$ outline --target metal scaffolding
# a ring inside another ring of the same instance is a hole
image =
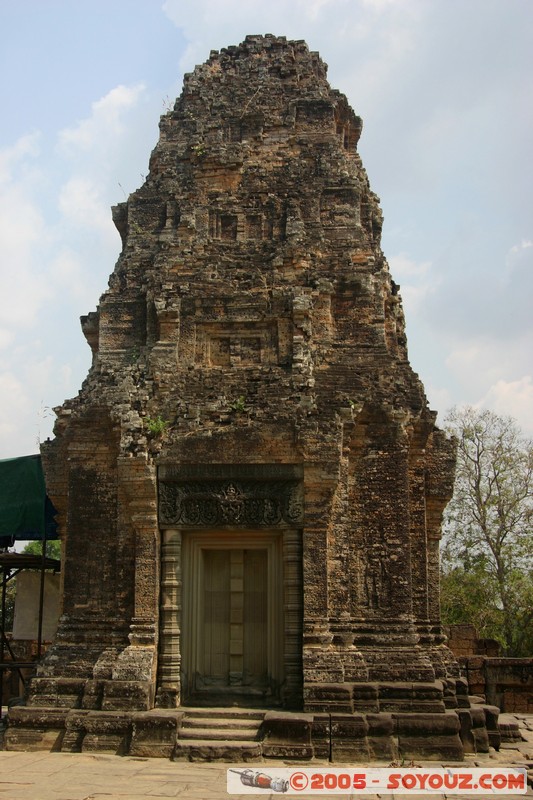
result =
[[[60,568],[60,561],[46,556],[46,549],[47,539],[42,540],[42,555],[37,555],[13,552],[0,552],[1,590],[0,619],[0,721],[2,717],[2,709],[1,698],[3,697],[4,677],[6,671],[16,670],[24,686],[25,684],[24,669],[33,669],[42,657],[42,639],[44,602],[45,575],[47,571],[58,572]],[[40,570],[40,586],[38,612],[37,655],[36,660],[28,661],[22,661],[17,659],[7,635],[6,627],[7,585],[23,570]],[[10,656],[10,660],[6,660],[6,654]]]

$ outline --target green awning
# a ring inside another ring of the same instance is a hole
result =
[[[17,458],[0,460],[0,547],[9,546],[15,540],[39,540],[44,538],[57,539],[57,524],[54,519],[56,511],[46,494],[45,483],[40,454]]]

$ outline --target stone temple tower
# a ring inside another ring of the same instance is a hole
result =
[[[383,217],[356,149],[363,124],[341,93],[328,86],[325,63],[302,42],[269,36],[249,36],[241,45],[212,52],[207,62],[185,76],[183,93],[163,118],[145,183],[112,213],[124,246],[96,311],[82,318],[82,328],[93,353],[93,364],[78,396],[57,409],[56,438],[42,447],[49,494],[58,510],[64,549],[63,610],[57,637],[30,688],[26,707],[12,710],[7,745],[196,756],[186,723],[194,709],[256,711],[255,754],[342,758],[410,756],[462,758],[467,741],[483,748],[482,721],[468,707],[465,688],[440,628],[438,558],[441,515],[453,488],[454,448],[435,424],[420,381],[408,361],[401,299],[379,244]]]

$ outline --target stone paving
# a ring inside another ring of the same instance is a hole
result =
[[[228,797],[226,790],[226,772],[228,767],[239,768],[236,764],[174,762],[163,759],[152,759],[106,755],[35,752],[16,752],[0,751],[0,800],[136,800],[142,798],[157,800],[178,797],[188,800],[223,800]],[[496,767],[526,765],[533,768],[533,715],[522,715],[519,720],[523,741],[504,745],[498,753],[492,751],[488,755],[469,757],[462,766]],[[324,795],[330,798],[364,797],[370,800],[410,796],[403,794],[332,794]],[[288,766],[289,762],[270,762],[256,765],[245,764],[242,768],[252,768],[267,772],[269,766]],[[249,795],[232,794],[232,798],[252,797],[277,798],[284,796],[266,791],[260,795]],[[446,795],[455,798],[519,797],[519,795],[490,795]],[[525,797],[533,798],[533,790],[530,785]],[[421,766],[439,766],[435,762]],[[446,798],[443,793],[431,797]],[[314,796],[302,794],[302,799]],[[320,766],[321,762],[313,762],[313,765]]]

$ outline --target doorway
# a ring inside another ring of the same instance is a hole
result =
[[[183,702],[189,705],[214,705],[271,706],[277,703],[283,678],[283,593],[282,538],[279,533],[261,532],[185,532],[183,542],[183,613],[182,642],[183,646],[182,679]]]

